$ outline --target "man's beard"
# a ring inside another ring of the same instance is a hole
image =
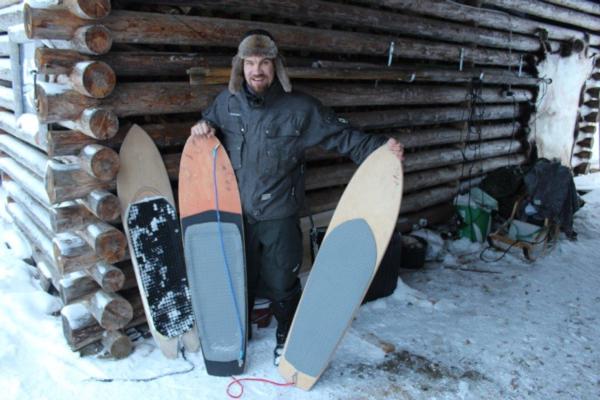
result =
[[[256,75],[251,77],[250,79],[249,86],[252,90],[258,94],[261,94],[265,92],[269,85],[268,81],[266,79],[266,75],[262,74],[264,75]],[[252,81],[258,78],[263,80],[259,82]]]

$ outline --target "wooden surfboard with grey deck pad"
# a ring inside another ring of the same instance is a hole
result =
[[[326,368],[336,348],[350,324],[364,297],[377,270],[396,225],[402,196],[403,180],[402,164],[392,152],[384,145],[372,153],[359,167],[346,188],[335,211],[307,281],[290,330],[279,365],[279,373],[289,382],[293,382],[298,388],[309,390],[316,382]]]

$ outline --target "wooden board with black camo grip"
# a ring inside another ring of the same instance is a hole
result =
[[[245,266],[242,212],[237,181],[227,153],[216,137],[191,136],[186,143],[182,154],[179,178],[179,203],[185,256],[195,318],[198,322],[201,346],[208,375],[229,376],[242,373],[245,367],[247,335],[246,271]]]
[[[128,132],[120,149],[120,168],[117,178],[117,190],[120,202],[123,225],[128,241],[130,254],[148,323],[152,335],[164,355],[169,358],[176,358],[180,344],[190,351],[198,351],[199,341],[192,310],[190,293],[187,281],[181,238],[181,230],[178,219],[172,190],[164,163],[158,150],[152,140],[145,131],[135,124]]]
[[[336,348],[350,324],[365,295],[381,261],[395,227],[401,203],[403,183],[402,163],[385,145],[371,154],[358,168],[345,190],[337,206],[312,268],[289,332],[279,366],[279,372],[288,382],[292,382],[301,389],[308,390],[314,385],[326,368]]]

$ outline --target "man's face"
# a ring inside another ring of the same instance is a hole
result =
[[[271,59],[258,56],[251,56],[244,59],[243,66],[244,76],[247,83],[254,92],[258,94],[261,94],[265,92],[273,82],[275,71],[273,60]]]

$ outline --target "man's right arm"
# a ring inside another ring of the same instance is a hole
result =
[[[215,136],[217,130],[206,121],[205,120],[201,120],[191,128],[191,134],[195,136],[202,137],[210,137]]]
[[[219,100],[221,96],[218,96],[211,104],[211,105],[202,112],[202,119],[191,128],[191,134],[195,136],[204,137],[208,137],[215,136],[217,132],[218,123],[219,119],[218,110],[218,106]]]

